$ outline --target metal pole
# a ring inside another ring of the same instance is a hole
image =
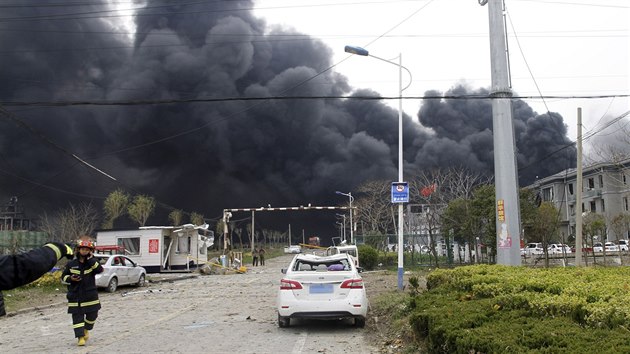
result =
[[[255,212],[256,211],[252,210],[252,215],[251,234],[251,250],[253,253],[255,245]]]
[[[352,197],[351,192],[347,193],[349,194],[350,202],[349,201],[350,209],[350,244],[354,244],[353,231],[354,227],[353,220],[353,214],[352,203],[354,198]],[[344,219],[344,225],[345,223],[345,217]],[[345,233],[345,227],[344,229],[344,233]],[[345,235],[344,234],[344,239],[345,239]]]
[[[582,110],[580,106],[577,112],[578,116],[577,147],[577,164],[576,187],[576,203],[575,208],[576,212],[575,221],[575,241],[576,239],[575,248],[575,266],[582,266],[582,249],[583,245],[582,234],[583,223],[582,216],[582,192],[583,184],[582,173],[583,175],[582,166]]]
[[[399,106],[398,129],[398,182],[403,182],[403,123],[402,118],[403,114],[402,107],[402,55],[400,52],[399,57]],[[398,206],[398,289],[403,290],[403,227],[404,229],[403,220],[403,203],[399,203]]]
[[[503,18],[503,0],[488,0],[492,83],[491,94],[492,98],[494,154],[495,166],[496,210],[497,250],[497,264],[520,266],[520,219],[519,210],[517,170],[515,155],[515,143],[511,101],[512,94],[509,83],[507,44],[505,36],[505,24]]]

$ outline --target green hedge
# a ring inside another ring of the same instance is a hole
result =
[[[417,336],[426,339],[428,347],[432,352],[459,353],[481,352],[486,353],[512,352],[517,353],[555,353],[560,352],[583,353],[615,353],[630,352],[630,283],[630,269],[621,267],[613,268],[569,268],[537,269],[488,265],[459,267],[452,270],[436,270],[427,276],[428,291],[410,300],[410,305],[415,309],[409,320]]]

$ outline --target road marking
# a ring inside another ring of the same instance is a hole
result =
[[[297,339],[291,352],[293,354],[298,354],[302,353],[308,334],[307,332],[302,332],[299,338]]]

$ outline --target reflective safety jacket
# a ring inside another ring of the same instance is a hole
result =
[[[95,258],[90,258],[82,262],[76,258],[68,262],[62,274],[62,281],[69,283],[67,296],[68,302],[68,313],[84,313],[96,311],[101,308],[100,302],[98,296],[98,291],[95,282],[95,275],[99,273],[103,272],[103,268]],[[73,281],[69,278],[74,274],[80,277],[80,281]]]

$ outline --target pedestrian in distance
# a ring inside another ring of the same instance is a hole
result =
[[[258,252],[260,260],[260,265],[263,266],[265,265],[265,255],[266,251],[262,248],[264,247],[260,247]]]
[[[103,268],[93,255],[95,248],[94,242],[88,237],[83,236],[77,244],[74,259],[68,262],[62,274],[62,280],[68,284],[68,290],[67,294],[68,304],[68,311],[72,316],[73,327],[78,346],[84,346],[89,336],[89,331],[93,329],[96,320],[98,316],[98,311],[101,307],[95,282],[95,275],[99,273],[103,272]]]
[[[53,242],[27,252],[14,255],[0,255],[0,316],[6,315],[3,298],[1,290],[9,290],[33,282],[52,269],[59,260],[64,257],[71,259],[73,256],[73,249],[68,245],[57,242]]]
[[[257,247],[256,246],[252,252],[252,265],[254,266],[258,266],[258,258],[259,252]]]

